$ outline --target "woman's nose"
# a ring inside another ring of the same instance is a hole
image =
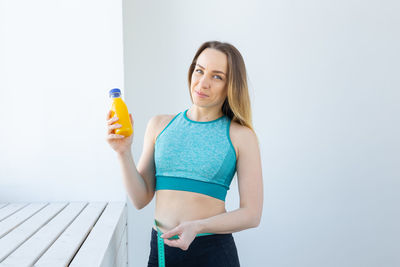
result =
[[[203,75],[200,80],[200,82],[199,82],[201,87],[204,88],[210,88],[210,82],[208,78],[207,79],[206,75]]]

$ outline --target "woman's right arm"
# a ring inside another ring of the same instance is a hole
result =
[[[135,164],[131,150],[131,146],[133,138],[133,134],[129,137],[125,137],[113,134],[113,130],[120,127],[113,118],[108,119],[109,131],[107,140],[111,146],[117,153],[122,171],[123,179],[128,195],[136,208],[141,209],[147,205],[153,198],[155,191],[155,177],[154,154],[155,137],[159,123],[159,116],[152,117],[147,125],[144,137],[143,151],[137,167]],[[133,126],[133,120],[130,114],[131,121]]]

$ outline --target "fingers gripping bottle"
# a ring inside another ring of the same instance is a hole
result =
[[[121,93],[120,89],[116,88],[110,90],[109,94],[112,101],[111,110],[111,117],[117,116],[119,121],[115,122],[122,125],[122,127],[114,130],[116,134],[123,135],[127,137],[131,135],[133,132],[133,128],[130,119],[127,107],[121,97]]]

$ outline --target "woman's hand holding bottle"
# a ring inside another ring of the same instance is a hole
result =
[[[120,154],[124,154],[128,152],[131,152],[131,145],[133,141],[133,133],[129,136],[127,137],[123,135],[115,134],[115,129],[121,128],[123,126],[120,124],[118,124],[118,117],[114,116],[115,117],[111,117],[112,111],[110,110],[107,115],[107,137],[106,139],[108,143],[109,143],[113,150]],[[134,121],[133,120],[131,114],[129,114],[130,120],[133,128]]]

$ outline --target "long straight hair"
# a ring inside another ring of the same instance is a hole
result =
[[[247,81],[247,77],[245,65],[243,58],[239,51],[232,45],[228,43],[216,41],[210,41],[202,44],[196,53],[193,59],[188,72],[189,93],[191,97],[191,86],[192,74],[195,68],[199,55],[207,48],[215,49],[225,54],[227,57],[228,68],[227,73],[227,97],[222,106],[222,111],[224,115],[228,116],[231,120],[249,128],[254,131],[252,123],[252,115]],[[192,96],[191,99],[193,104]]]

